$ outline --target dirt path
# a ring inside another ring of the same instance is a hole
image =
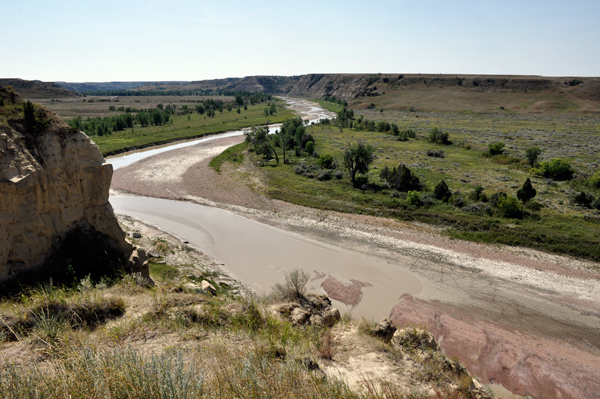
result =
[[[316,210],[267,199],[260,195],[263,187],[259,171],[247,161],[237,169],[226,169],[219,175],[207,166],[210,158],[243,138],[226,138],[158,155],[116,171],[113,178],[113,191],[170,199],[184,200],[225,209],[272,226],[295,232],[320,241],[405,265],[411,271],[429,282],[418,295],[399,298],[397,306],[390,310],[390,318],[398,325],[409,323],[424,324],[433,332],[449,355],[457,356],[484,382],[499,382],[516,393],[540,397],[595,398],[600,390],[600,282],[599,265],[526,249],[484,245],[448,239],[431,227],[362,215],[351,215]],[[362,294],[371,288],[358,281],[345,280],[343,276],[323,275],[317,270],[314,274],[315,281],[333,298],[351,307],[360,302]]]

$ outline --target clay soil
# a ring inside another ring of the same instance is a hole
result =
[[[263,195],[264,181],[259,168],[246,159],[239,168],[226,164],[219,174],[208,166],[210,159],[227,147],[244,139],[240,137],[212,141],[155,156],[115,171],[112,186],[113,194],[123,193],[194,202],[225,209],[264,223],[328,243],[392,261],[401,258],[410,270],[426,282],[420,294],[415,297],[404,295],[390,312],[390,318],[400,327],[407,324],[423,325],[434,334],[447,354],[458,357],[483,383],[500,383],[517,394],[543,398],[595,398],[600,390],[600,278],[599,265],[521,248],[481,245],[447,238],[433,227],[368,216],[343,214],[306,208],[268,199]],[[360,301],[362,291],[370,288],[358,282],[337,281],[335,276],[320,276],[317,269],[315,277],[324,280],[321,287],[330,297],[350,307]]]

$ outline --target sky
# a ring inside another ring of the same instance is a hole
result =
[[[61,1],[0,0],[2,15],[0,47],[0,78],[19,78],[31,80],[77,82],[195,80],[258,75],[298,75],[312,73],[406,73],[485,74],[563,76],[600,76],[600,0],[518,0],[481,0],[463,1],[437,0],[403,1],[366,0],[277,1],[131,0]]]

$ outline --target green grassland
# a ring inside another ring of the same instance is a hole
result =
[[[186,139],[200,137],[206,135],[235,130],[256,125],[281,122],[288,118],[293,117],[293,112],[285,108],[281,102],[275,101],[278,105],[276,114],[265,118],[264,112],[265,104],[254,105],[248,106],[248,110],[241,109],[240,115],[235,110],[231,111],[216,112],[216,116],[212,118],[195,113],[184,115],[172,116],[173,122],[164,125],[143,127],[137,125],[132,129],[128,129],[108,135],[92,137],[105,156],[115,154],[129,150]]]
[[[343,179],[320,180],[296,174],[293,167],[302,163],[317,165],[315,156],[292,157],[288,165],[265,162],[262,169],[268,178],[268,194],[273,198],[311,207],[345,212],[362,213],[423,222],[445,227],[446,235],[475,241],[523,246],[600,261],[600,211],[580,207],[573,202],[574,196],[581,191],[591,192],[595,197],[600,196],[600,190],[586,183],[587,176],[598,171],[598,156],[600,152],[600,118],[577,118],[450,113],[420,113],[396,111],[360,110],[369,120],[385,120],[399,125],[400,129],[413,129],[418,136],[408,141],[399,141],[391,134],[355,130],[331,125],[311,125],[307,130],[315,139],[316,154],[330,154],[336,159],[341,170],[344,150],[352,142],[362,141],[374,145],[376,156],[367,175],[368,183],[358,187],[352,185],[346,173]],[[488,197],[500,191],[514,196],[529,177],[538,193],[533,202],[524,208],[525,218],[509,219],[501,217],[491,204],[483,204],[469,198],[476,186],[483,186]],[[405,193],[396,193],[380,179],[379,174],[383,167],[396,167],[401,163],[406,164],[426,185],[421,194],[425,200],[422,206],[408,205]],[[571,162],[576,173],[573,181],[552,181],[532,174],[524,156],[525,149],[534,146],[541,147],[543,160],[561,156]],[[433,199],[433,189],[443,179],[454,193],[464,199],[467,206],[459,207]],[[449,132],[452,145],[435,144],[426,139],[433,126]],[[499,141],[505,142],[508,154],[494,157],[484,156],[487,145]],[[427,150],[444,151],[445,158],[427,156]],[[477,206],[486,211],[477,211]]]
[[[317,103],[327,110],[333,112],[337,113],[341,111],[344,107],[343,105],[336,103],[319,99],[311,99],[311,101],[313,101]]]

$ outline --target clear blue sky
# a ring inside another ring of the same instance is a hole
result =
[[[440,1],[435,0],[412,1],[254,1],[184,0],[56,1],[0,0],[2,15],[0,47],[0,78],[16,77],[49,81],[95,81],[194,80],[255,75],[296,75],[310,73],[410,73],[523,74],[554,76],[600,76],[600,0]]]

